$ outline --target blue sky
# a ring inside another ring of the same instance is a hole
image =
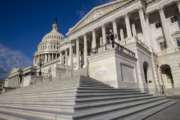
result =
[[[1,14],[0,21],[0,44],[2,44],[6,46],[7,47],[20,51],[31,59],[35,51],[38,44],[41,40],[41,39],[46,33],[50,31],[52,22],[55,17],[57,17],[60,28],[61,33],[65,34],[68,30],[71,27],[86,13],[95,6],[103,3],[108,1],[110,0],[0,0],[0,16]]]

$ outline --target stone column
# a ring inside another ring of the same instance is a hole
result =
[[[140,9],[139,12],[140,21],[143,34],[144,40],[142,41],[145,41],[147,39],[146,34],[147,36],[146,31],[146,23],[143,9]]]
[[[129,15],[127,15],[129,14],[125,15],[125,21],[127,34],[128,38],[131,38],[132,36],[132,34],[130,24]]]
[[[117,42],[120,42],[118,40],[118,36],[117,25],[116,20],[113,20],[112,24],[113,26],[113,32],[115,36],[115,42],[119,43]]]
[[[87,53],[88,55],[87,50],[87,35],[84,35],[84,67],[86,67],[88,63],[88,62]]]
[[[149,47],[153,45],[153,44],[157,44],[153,42],[155,42],[152,38],[152,34],[149,21],[149,17],[150,16],[146,15],[146,30],[147,28],[146,35],[147,43]]]
[[[45,54],[45,63],[47,63],[47,54]]]
[[[47,58],[47,62],[49,62],[49,56],[50,55],[46,54]]]
[[[107,41],[106,34],[106,29],[104,24],[102,27],[102,35],[103,41],[103,45],[106,45]]]
[[[58,59],[58,53],[56,53],[56,59]]]
[[[72,42],[69,49],[69,56],[70,66],[74,67],[73,66],[73,55]]]
[[[135,24],[132,24],[132,30],[133,36],[136,36],[137,34]]]
[[[79,46],[79,39],[77,39],[76,42],[76,55],[77,65],[77,69],[79,69],[80,65],[80,59]]]
[[[62,65],[62,52],[60,50],[59,56],[60,62]]]
[[[51,52],[51,62],[53,59],[53,54]]]
[[[179,12],[180,15],[180,1],[178,1],[177,4]]]
[[[68,65],[68,52],[66,48],[65,53],[65,65]]]
[[[49,57],[48,54],[46,54],[47,60],[45,61],[49,62],[49,58],[47,57]]]
[[[163,32],[166,40],[167,46],[167,47],[171,47],[172,46],[170,42],[171,38],[169,32],[167,23],[165,15],[163,8],[160,8],[159,13],[162,25]]]
[[[51,58],[51,52],[49,55],[49,61],[53,60]]]
[[[124,41],[124,33],[123,29],[120,29],[120,35],[121,41]]]
[[[94,52],[96,48],[96,34],[94,29],[92,32],[92,47],[91,45],[93,52]]]

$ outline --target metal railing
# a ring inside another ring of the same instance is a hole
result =
[[[91,53],[95,54],[99,52],[97,51],[100,49],[104,49],[105,51],[108,50],[114,49],[119,53],[124,53],[129,55],[135,57],[135,53],[132,51],[119,44],[115,42],[114,45],[111,43],[100,46],[98,47],[100,48],[96,48],[91,50]]]

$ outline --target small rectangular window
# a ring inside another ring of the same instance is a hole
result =
[[[177,45],[180,49],[180,39],[178,39],[177,41]]]
[[[177,16],[173,16],[172,18],[171,16],[171,23],[175,23],[177,20],[178,19]]]
[[[160,22],[156,23],[156,28],[160,28],[162,26]]]
[[[161,50],[165,50],[166,48],[166,42],[160,42],[159,45],[160,43],[160,48]]]

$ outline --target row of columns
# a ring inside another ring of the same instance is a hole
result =
[[[85,35],[87,34],[83,35],[84,45],[84,66],[87,66],[88,59],[87,56],[88,58],[87,53],[88,55],[87,50],[87,35]],[[126,15],[125,16],[125,21],[127,33],[127,37],[130,38],[132,37],[132,35],[130,23],[130,19],[128,14]],[[115,18],[112,22],[112,26],[114,35],[116,35],[115,40],[115,42],[119,43],[117,42],[119,42],[118,39],[118,30],[116,20]],[[79,37],[77,40],[76,38],[76,55],[77,63],[78,69],[80,65],[80,61],[79,46],[79,39],[80,41]],[[96,41],[96,35],[95,31],[96,33],[95,28],[92,32],[92,43],[91,47],[92,51],[96,49],[97,46]],[[106,29],[105,25],[102,25],[101,27],[102,35],[102,40],[104,46],[107,42],[106,33]],[[139,12],[142,25],[142,27],[145,23],[145,20],[143,10],[139,10],[141,11]],[[124,33],[123,29],[120,29],[120,34],[121,40],[124,40]],[[144,33],[145,32],[145,28],[143,28]]]
[[[53,60],[57,59],[59,57],[59,53],[49,53],[47,54],[43,54],[35,56],[35,60],[34,58],[35,61],[33,61],[37,64],[39,64],[40,60],[43,60],[40,62],[46,63]]]
[[[143,9],[139,9],[138,14],[139,14],[140,22],[142,30],[144,40],[150,45],[150,37],[148,29],[149,29],[149,21],[148,16],[145,16],[144,11]],[[126,26],[127,38],[131,38],[136,35],[136,29],[135,24],[131,24],[133,25],[131,26],[129,14],[127,14],[124,16],[125,26]],[[170,36],[168,32],[168,27],[167,29],[165,14],[162,8],[161,10],[160,8],[159,13],[161,20],[164,33],[166,40],[170,40]],[[83,54],[84,60],[84,66],[87,66],[88,62],[88,53],[87,48],[88,50],[87,43],[87,34],[85,34],[83,35],[84,49],[84,56]],[[78,69],[80,66],[80,51],[79,44],[80,38],[77,38],[76,41],[76,55]],[[95,50],[97,46],[96,41],[96,33],[95,29],[91,31],[92,33],[92,42],[91,49],[94,50]],[[105,25],[103,25],[101,26],[102,36],[102,42],[104,46],[107,42],[106,33],[106,29]],[[116,20],[115,18],[112,22],[112,27],[114,35],[118,35],[118,32]],[[120,36],[121,40],[124,40],[125,38],[124,32],[122,28],[120,28]],[[115,42],[119,43],[118,38],[118,37],[115,37]],[[180,4],[178,1],[178,7],[180,12]],[[72,49],[71,47],[70,50],[70,54],[73,54]],[[71,60],[72,61],[72,58],[70,58]],[[71,55],[69,56],[74,56],[72,55]],[[168,44],[170,44],[169,42]],[[72,62],[71,63],[72,66]]]

